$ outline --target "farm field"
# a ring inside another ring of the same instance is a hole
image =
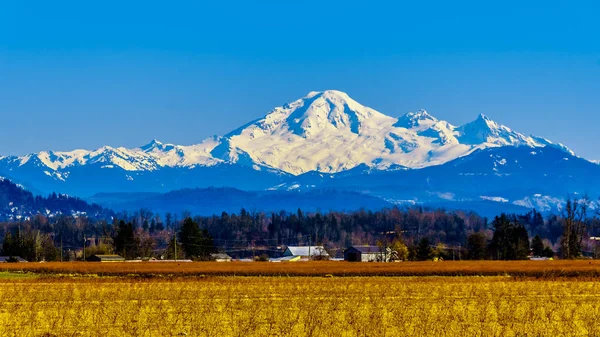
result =
[[[76,277],[26,277],[12,278],[4,272],[0,282],[0,336],[309,336],[599,336],[600,332],[597,320],[600,314],[600,284],[591,278],[562,278],[554,279],[511,277],[225,277],[146,278],[80,276]]]
[[[337,261],[289,262],[278,263],[258,262],[139,262],[100,263],[80,262],[46,263],[0,263],[0,271],[18,271],[42,274],[96,274],[100,276],[142,276],[146,277],[159,275],[178,276],[497,276],[511,275],[548,278],[555,277],[600,277],[600,260],[556,260],[552,261],[459,261],[380,263],[356,263]]]

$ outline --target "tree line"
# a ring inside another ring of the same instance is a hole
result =
[[[576,258],[585,254],[596,256],[594,242],[587,239],[595,234],[599,219],[588,216],[586,205],[581,201],[569,200],[561,214],[545,217],[535,209],[523,215],[501,214],[490,221],[472,212],[450,211],[417,207],[404,209],[396,208],[375,211],[361,210],[353,212],[305,213],[300,209],[295,212],[266,213],[241,210],[237,213],[193,217],[189,214],[155,214],[146,208],[130,213],[118,213],[106,220],[77,216],[62,215],[50,217],[39,214],[27,220],[1,222],[0,235],[3,239],[3,255],[20,256],[31,261],[48,261],[82,259],[85,246],[85,255],[115,253],[130,259],[154,257],[165,259],[183,258],[208,259],[211,253],[224,252],[235,258],[245,258],[260,255],[277,256],[285,245],[321,244],[334,256],[341,257],[344,249],[353,245],[378,245],[391,249],[401,260],[448,259],[526,259],[530,254],[549,257],[558,254],[564,258]]]

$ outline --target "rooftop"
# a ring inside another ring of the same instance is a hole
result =
[[[381,248],[377,246],[371,246],[365,245],[363,246],[352,246],[349,248],[347,249],[353,249],[357,250],[362,253],[378,253],[382,252],[382,248]]]
[[[319,256],[323,255],[327,256],[329,255],[323,246],[288,246],[286,250],[287,253],[289,251],[290,255],[297,256]]]

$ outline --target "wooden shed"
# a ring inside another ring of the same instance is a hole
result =
[[[344,251],[344,260],[352,262],[385,262],[389,261],[390,256],[390,252],[386,252],[383,248],[376,246],[366,246],[352,246]]]

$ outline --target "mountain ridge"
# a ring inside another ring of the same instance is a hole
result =
[[[359,191],[397,204],[437,204],[441,202],[470,203],[483,200],[536,209],[544,212],[560,210],[566,198],[574,198],[587,194],[591,200],[596,200],[600,195],[600,166],[554,147],[539,148],[522,146],[518,147],[505,146],[478,150],[470,155],[458,158],[450,162],[417,170],[379,171],[362,171],[350,176],[340,173],[318,179],[307,174],[290,178],[286,183],[275,188],[281,190],[308,191],[312,189],[331,189]],[[598,203],[592,205],[597,208]]]
[[[393,164],[414,168],[418,168],[442,164],[458,157],[466,155],[477,149],[495,146],[517,145],[542,146],[552,145],[570,151],[561,144],[555,144],[544,138],[523,135],[499,124],[482,114],[473,121],[457,127],[446,121],[439,120],[424,110],[409,112],[397,119],[362,105],[340,91],[328,90],[320,92],[312,92],[302,98],[273,109],[263,117],[248,123],[220,137],[214,136],[194,145],[185,146],[172,144],[165,144],[155,139],[149,143],[133,149],[105,146],[94,150],[52,151],[42,151],[22,156],[1,156],[0,162],[13,166],[23,166],[32,160],[58,179],[65,178],[53,172],[64,172],[73,167],[99,163],[103,163],[107,169],[115,165],[127,171],[151,171],[166,167],[213,166],[223,162],[237,163],[258,169],[272,168],[296,175],[314,170],[322,172],[335,173],[353,168],[361,164],[384,169]]]
[[[478,150],[505,147],[552,147],[574,156],[568,148],[541,137],[524,135],[496,122],[481,113],[474,121],[457,126],[433,116],[425,110],[412,111],[396,118],[358,103],[345,93],[333,90],[311,92],[306,96],[273,109],[262,117],[245,124],[222,136],[214,136],[194,145],[180,145],[163,143],[155,139],[144,145],[134,148],[104,146],[94,150],[46,151],[20,156],[0,156],[0,174],[20,183],[29,189],[43,194],[57,191],[85,197],[104,192],[166,192],[179,189],[228,186],[246,190],[268,190],[298,186],[318,185],[334,176],[358,177],[379,172],[395,172],[436,167],[474,154]],[[290,184],[294,179],[298,180],[297,184]]]

